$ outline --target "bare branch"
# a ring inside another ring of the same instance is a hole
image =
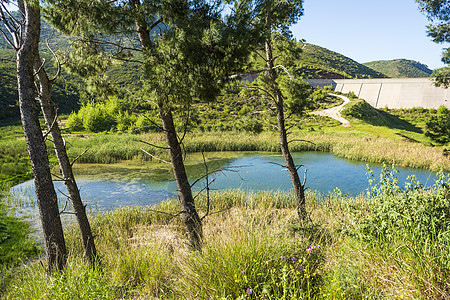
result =
[[[51,47],[50,47],[49,43],[49,39],[47,39],[46,42],[47,47],[54,57],[56,61],[57,65],[57,71],[55,75],[52,79],[48,80],[51,82],[55,81],[59,76],[61,71],[61,64],[58,57]]]
[[[314,145],[315,147],[316,145],[316,144],[312,142],[307,140],[298,139],[295,139],[288,141],[288,144],[292,142],[306,142]]]
[[[291,81],[293,81],[293,77],[287,69],[287,68],[282,65],[276,65],[278,66],[274,66],[273,69],[280,68],[281,68],[286,72],[289,77]]]
[[[40,72],[44,66],[46,61],[45,62],[45,57],[42,61],[42,64],[40,66],[35,72],[33,76],[35,76],[40,73]]]
[[[210,194],[209,181],[209,177],[210,176],[206,175],[206,182],[207,200],[207,210],[205,214],[200,220],[202,220],[209,214],[210,208]],[[202,150],[202,155],[205,168],[206,174],[208,174],[208,168],[205,157],[204,153]]]
[[[57,125],[57,119],[58,115],[56,113],[54,119],[54,121],[53,119],[51,126],[47,129],[49,130],[45,133],[44,137],[44,141],[46,139],[49,133],[51,133],[51,132],[53,129],[55,125],[56,123]]]
[[[63,214],[67,207],[68,203],[68,200],[67,202],[66,200],[65,205],[61,211],[60,210],[59,215],[62,214]]]
[[[286,168],[287,170],[287,166],[285,165],[283,165],[278,163],[272,162],[268,162],[271,164],[277,165],[283,168]]]
[[[307,180],[307,169],[305,169],[304,176],[304,180],[302,186],[302,187],[305,191],[305,187]]]
[[[166,161],[155,156],[151,154],[145,150],[141,148],[139,149],[144,152],[146,154],[155,159],[165,163],[167,164],[171,164],[170,162]]]
[[[81,157],[90,149],[88,148],[86,148],[81,154],[76,157],[70,165],[73,166],[74,163]]]
[[[149,145],[156,148],[163,149],[167,150],[171,148],[167,147],[164,147],[152,144],[148,142],[142,140],[138,141],[141,142],[145,144]]]

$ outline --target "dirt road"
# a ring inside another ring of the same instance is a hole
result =
[[[326,116],[335,119],[340,122],[343,126],[350,126],[350,122],[341,116],[340,112],[345,104],[349,103],[350,101],[347,97],[335,94],[329,93],[329,95],[330,95],[341,98],[344,102],[343,104],[327,109],[320,111],[316,111],[309,113],[315,115]]]

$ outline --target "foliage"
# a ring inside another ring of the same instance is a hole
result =
[[[384,255],[381,249],[385,249],[387,257],[393,255],[397,261],[403,260],[403,264],[411,274],[406,276],[411,277],[412,283],[416,289],[420,290],[422,298],[446,298],[450,293],[449,277],[450,264],[446,258],[449,254],[448,246],[450,242],[450,200],[450,177],[441,172],[432,189],[426,189],[413,177],[401,188],[395,176],[395,169],[390,170],[384,167],[379,178],[375,179],[372,173],[369,169],[370,181],[367,204],[355,206],[349,203],[348,208],[351,226],[346,229],[350,235],[360,239],[369,245],[369,251],[382,252],[376,256]]]
[[[432,115],[426,124],[426,130],[425,135],[440,143],[444,144],[450,142],[450,111],[445,105],[440,106],[435,115]]]
[[[137,127],[141,132],[155,129],[147,124],[149,117],[145,114],[138,118],[136,114],[130,113],[127,109],[130,105],[123,100],[120,100],[116,97],[110,96],[104,103],[96,102],[98,103],[90,102],[82,106],[80,110],[76,113],[71,113],[66,122],[66,127],[72,130],[85,130],[91,132],[116,131],[121,132],[127,132],[132,131]]]
[[[402,59],[396,59],[392,60],[375,61],[364,63],[364,65],[385,75],[391,78],[417,78],[428,77],[432,74],[432,70],[431,70],[425,65],[419,62],[410,60]]]
[[[418,2],[421,9],[428,17],[432,23],[427,27],[428,31],[426,31],[435,43],[444,43],[450,41],[450,22],[449,24],[450,16],[450,7],[447,1],[439,0],[415,0]],[[448,87],[450,83],[450,69],[446,67],[435,70],[431,76],[434,77],[436,86],[441,86]],[[442,61],[447,64],[450,63],[450,48],[445,48],[442,57]]]

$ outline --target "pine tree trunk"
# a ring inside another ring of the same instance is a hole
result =
[[[181,215],[183,221],[186,226],[188,232],[191,249],[196,250],[200,250],[201,248],[203,238],[202,223],[196,209],[194,200],[189,182],[187,177],[183,160],[183,155],[174,124],[173,119],[172,112],[168,109],[164,107],[164,104],[160,103],[159,106],[163,127],[169,149],[169,153],[178,190],[178,195],[181,205],[183,213]]]
[[[19,6],[24,16],[25,24],[23,35],[23,42],[17,53],[17,71],[19,102],[22,124],[34,178],[38,206],[44,235],[48,268],[49,272],[55,267],[61,271],[66,265],[67,254],[60,215],[57,196],[52,181],[46,147],[43,135],[40,126],[38,116],[38,108],[35,100],[36,96],[34,81],[34,73],[33,66],[36,59],[36,54],[34,50],[37,49],[40,37],[40,11],[38,6],[19,1]]]
[[[169,148],[169,154],[178,190],[178,195],[182,209],[181,217],[188,231],[190,246],[192,250],[201,250],[203,238],[202,223],[195,206],[195,203],[187,176],[183,160],[183,155],[174,124],[171,110],[160,101],[158,104],[164,132],[166,137],[166,141]],[[143,50],[147,50],[151,48],[150,31],[145,21],[145,17],[139,15],[135,19],[136,30]],[[141,4],[139,0],[129,0],[130,6],[134,8],[138,9]]]
[[[82,202],[78,187],[73,174],[72,166],[67,155],[64,141],[62,137],[61,132],[56,121],[56,114],[52,106],[51,97],[51,83],[43,67],[41,67],[41,61],[38,50],[37,48],[37,54],[35,68],[37,74],[39,86],[39,99],[44,118],[52,139],[54,145],[54,149],[59,163],[60,168],[74,211],[79,227],[81,234],[85,258],[93,266],[97,255],[93,236],[89,221],[87,216],[85,207]]]
[[[284,104],[283,97],[276,81],[277,77],[273,62],[273,54],[270,40],[266,40],[265,42],[266,62],[268,71],[268,75],[272,84],[271,88],[275,95],[277,112],[277,123],[280,141],[280,148],[289,174],[292,182],[295,196],[298,216],[300,221],[303,222],[307,220],[306,203],[304,187],[299,177],[296,166],[289,149],[285,124],[284,111]]]

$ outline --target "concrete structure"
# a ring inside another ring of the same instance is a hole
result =
[[[335,91],[346,93],[352,91],[357,96],[377,108],[408,108],[416,107],[431,108],[437,108],[443,104],[450,108],[450,89],[446,89],[439,87],[435,87],[429,78],[403,78],[401,79],[307,79],[305,80],[313,86],[328,86],[332,85]]]

